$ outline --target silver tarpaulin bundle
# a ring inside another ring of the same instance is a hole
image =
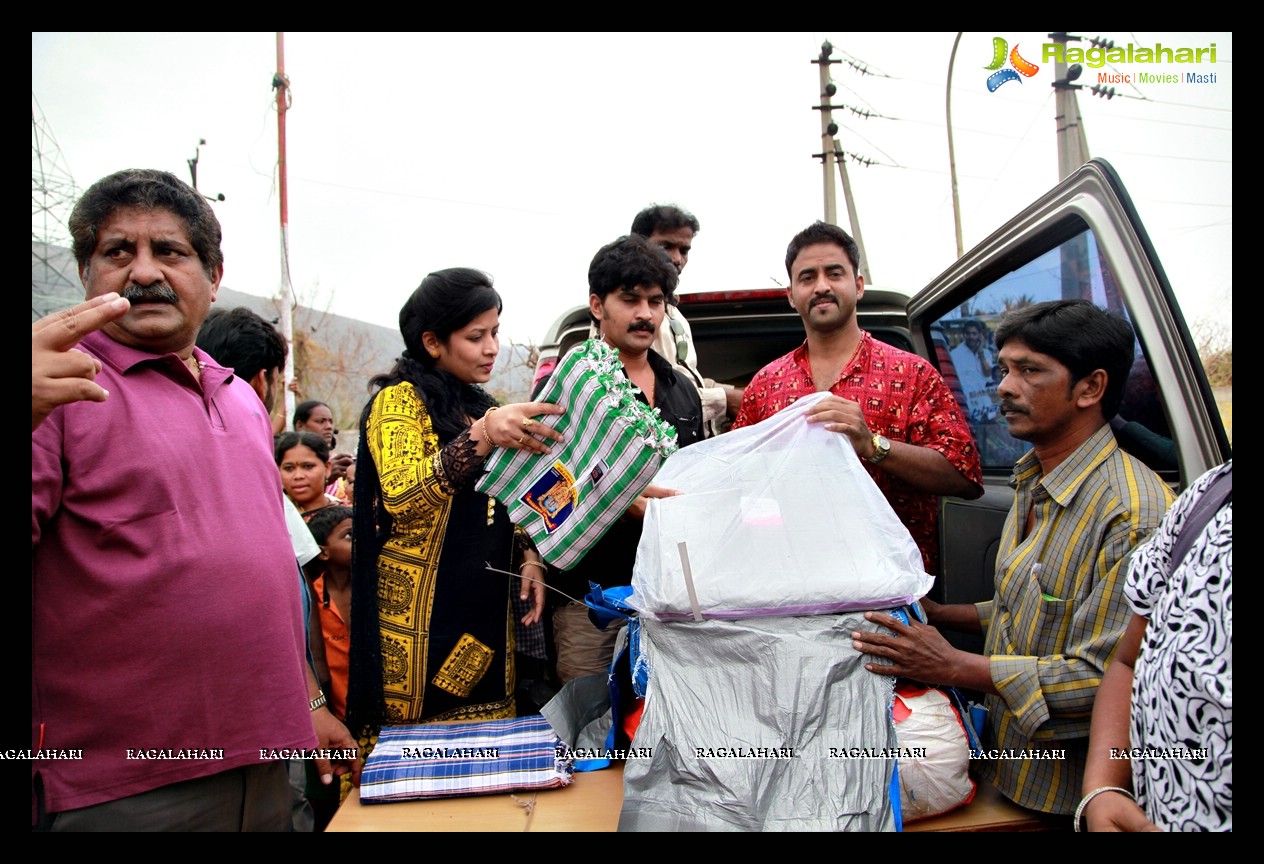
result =
[[[651,671],[642,720],[632,743],[639,757],[627,759],[619,831],[892,831],[896,823],[890,792],[899,748],[890,714],[893,679],[864,669],[867,657],[852,648],[852,631],[879,629],[859,612],[836,615],[669,622],[641,618],[643,644]]]
[[[600,340],[588,340],[565,355],[538,400],[565,406],[566,414],[546,416],[539,421],[562,432],[568,440],[546,455],[497,447],[487,461],[487,472],[477,483],[478,490],[499,500],[507,509],[512,520],[527,530],[541,555],[551,564],[565,570],[576,564],[647,486],[667,456],[676,450],[676,431],[658,416],[658,412],[636,398],[637,390],[625,376],[616,350]]]

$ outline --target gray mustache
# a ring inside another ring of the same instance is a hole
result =
[[[148,286],[130,285],[123,291],[122,296],[132,304],[145,303],[166,303],[174,305],[178,304],[179,298],[175,291],[165,284],[157,283]]]

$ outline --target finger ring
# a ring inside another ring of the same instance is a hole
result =
[[[518,438],[520,439],[517,439],[516,443],[520,445],[526,440],[527,436],[525,433]]]
[[[530,429],[530,427],[534,425],[536,421],[528,417],[522,419],[522,425],[524,429]]]

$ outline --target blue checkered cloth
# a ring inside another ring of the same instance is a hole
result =
[[[550,724],[540,714],[519,718],[468,723],[442,723],[384,727],[364,767],[359,796],[364,803],[372,803],[555,788],[567,785],[572,781],[572,762]]]

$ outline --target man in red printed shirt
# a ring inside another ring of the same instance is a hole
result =
[[[867,469],[917,543],[928,573],[938,574],[939,559],[937,528],[939,494],[974,499],[982,494],[980,462],[973,438],[958,404],[934,367],[921,357],[884,344],[859,327],[855,312],[864,290],[864,277],[858,274],[858,249],[851,237],[838,227],[818,221],[794,237],[787,250],[788,300],[803,319],[807,337],[803,345],[761,369],[748,384],[734,428],[757,423],[807,395],[826,390],[833,394],[809,411],[808,422],[825,423],[828,430],[847,435]]]

